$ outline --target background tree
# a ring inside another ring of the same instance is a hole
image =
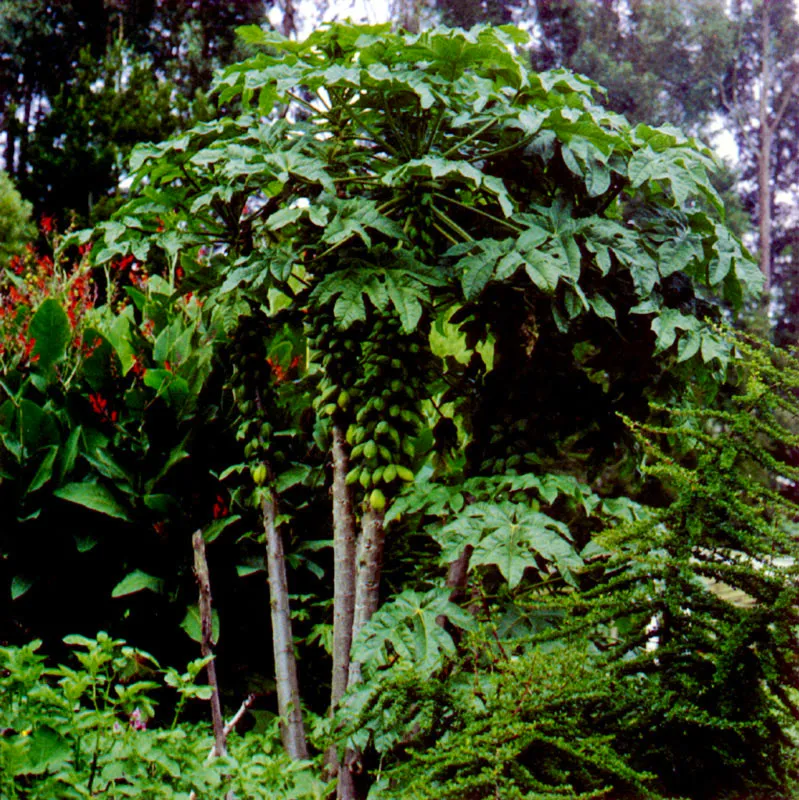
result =
[[[788,329],[795,327],[794,306],[795,285],[790,245],[796,227],[793,218],[795,211],[785,193],[796,181],[794,132],[797,123],[799,71],[795,56],[799,37],[795,2],[753,3],[736,2],[732,8],[732,22],[736,37],[735,57],[722,85],[722,96],[727,116],[735,130],[744,182],[743,196],[748,209],[757,222],[761,270],[766,278],[767,291],[773,284],[788,306],[778,326],[778,336],[784,338]]]
[[[10,258],[22,252],[23,247],[33,239],[36,232],[31,220],[31,205],[23,200],[10,178],[4,171],[0,171],[0,267],[7,268]]]
[[[3,121],[5,169],[15,178],[24,197],[34,203],[37,213],[47,212],[63,218],[76,211],[85,219],[106,217],[115,204],[104,199],[117,193],[121,170],[134,143],[159,138],[206,115],[205,92],[215,69],[244,55],[236,49],[235,26],[265,20],[267,7],[261,0],[246,2],[190,2],[116,3],[104,2],[51,4],[37,1],[30,3],[5,2],[0,10],[0,117]]]

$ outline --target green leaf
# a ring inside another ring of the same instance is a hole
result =
[[[202,637],[201,616],[197,605],[192,605],[187,608],[187,612],[180,626],[193,641],[200,643],[202,642]],[[212,609],[212,636],[214,643],[218,643],[219,639],[220,629],[219,618],[216,609]]]
[[[112,598],[116,598],[129,595],[144,590],[149,590],[159,594],[162,591],[163,581],[140,570],[135,570],[124,577],[113,589],[111,593]]]
[[[10,592],[12,601],[17,599],[25,594],[33,585],[34,581],[31,579],[21,575],[15,575],[11,582]]]
[[[37,471],[27,489],[25,494],[30,494],[38,490],[51,479],[53,472],[53,467],[60,448],[53,446],[48,449],[47,453],[38,467]]]
[[[295,463],[288,469],[280,473],[277,477],[275,487],[277,493],[281,494],[288,489],[304,482],[312,471],[312,467],[306,464]]]
[[[110,491],[100,484],[92,483],[70,483],[54,492],[54,496],[104,514],[127,521],[131,521],[126,510],[116,499]]]
[[[676,309],[666,308],[652,320],[652,330],[657,336],[655,353],[660,353],[672,346],[677,337],[678,331],[698,331],[702,325],[695,317],[684,314]]]
[[[465,630],[473,629],[474,621],[470,615],[449,601],[449,589],[433,589],[424,595],[408,589],[380,608],[362,630],[352,647],[352,658],[367,667],[374,668],[386,663],[392,650],[401,659],[410,661],[423,676],[431,674],[440,667],[446,654],[454,654],[455,646],[451,637],[437,621],[439,616],[446,616],[452,624]]]
[[[18,768],[17,774],[31,774],[38,775],[58,769],[68,763],[72,756],[72,748],[69,741],[51,728],[45,726],[35,730],[30,736],[26,763]]]
[[[28,336],[36,340],[32,353],[33,358],[39,357],[35,367],[40,371],[45,371],[55,363],[63,358],[72,335],[69,318],[59,302],[53,298],[48,298],[41,304],[31,320],[28,331]]]
[[[225,528],[234,523],[240,519],[240,515],[232,515],[215,520],[204,529],[203,534],[204,538],[207,543],[211,543],[218,538]]]
[[[442,528],[433,535],[442,547],[442,560],[451,561],[468,545],[474,547],[469,568],[481,565],[493,565],[498,568],[512,589],[519,585],[526,569],[539,567],[538,558],[555,565],[567,581],[572,582],[571,569],[582,565],[582,561],[571,543],[568,529],[561,523],[546,515],[521,504],[506,502],[498,504],[479,502],[465,507],[455,520]],[[554,500],[558,493],[556,488],[551,499]]]

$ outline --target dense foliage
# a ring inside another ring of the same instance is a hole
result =
[[[133,154],[134,196],[109,222],[62,238],[47,230],[50,251],[16,261],[2,284],[2,579],[11,590],[4,638],[22,640],[29,629],[55,643],[77,618],[181,664],[194,640],[216,650],[224,703],[232,713],[256,684],[255,714],[277,708],[285,751],[302,765],[316,749],[338,781],[339,798],[386,797],[723,796],[750,789],[775,796],[793,781],[788,722],[795,671],[792,505],[780,492],[793,483],[793,395],[776,381],[781,356],[728,334],[717,323],[763,285],[756,263],[724,223],[723,207],[708,177],[716,163],[707,148],[670,127],[634,126],[597,104],[596,85],[565,70],[532,73],[522,51],[526,35],[513,28],[436,29],[413,36],[344,24],[322,27],[300,43],[248,26],[240,34],[258,53],[218,76],[216,117]],[[64,782],[87,786],[83,744],[59,742],[61,760],[11,773],[10,786]],[[186,782],[227,774],[243,797],[255,738],[231,750],[243,772],[225,762],[200,775],[204,735],[183,727]],[[190,534],[200,528],[208,545],[217,623],[198,610],[190,568]],[[100,756],[113,750],[113,725],[128,707],[103,708],[94,733]],[[747,593],[744,606],[713,593],[710,580]],[[115,648],[112,639],[66,641],[68,645]],[[271,608],[253,577],[267,569]],[[16,743],[26,737],[19,721],[9,722]],[[273,663],[262,644],[269,625]],[[161,772],[139,765],[154,784]]]

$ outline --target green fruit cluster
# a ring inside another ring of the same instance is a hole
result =
[[[415,475],[410,467],[415,454],[414,442],[423,424],[419,409],[431,379],[424,330],[405,335],[396,320],[389,318],[376,318],[372,324],[368,338],[362,345],[361,374],[355,386],[356,397],[363,398],[346,433],[352,466],[347,478],[349,484],[360,486],[367,494],[370,505],[377,510],[385,508],[386,496],[397,492],[403,483],[413,481]]]
[[[232,393],[240,418],[236,434],[237,441],[242,442],[244,457],[249,462],[251,477],[256,486],[264,485],[268,477],[268,471],[265,465],[273,434],[273,426],[266,418],[263,410],[265,397],[271,384],[271,368],[267,361],[264,320],[257,316],[241,317],[239,326],[234,335],[229,360],[231,370],[226,386]]]
[[[361,349],[361,343],[364,333],[360,327],[353,327],[345,331],[338,330],[331,309],[325,309],[314,313],[307,325],[306,333],[310,347],[322,354],[321,360],[324,377],[321,384],[319,393],[314,401],[314,407],[321,416],[335,416],[347,419],[354,402],[354,385],[357,379]]]

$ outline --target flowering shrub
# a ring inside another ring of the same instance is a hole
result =
[[[172,566],[177,556],[166,547],[171,529],[201,525],[216,519],[219,528],[230,516],[220,485],[199,467],[209,485],[201,503],[185,502],[198,483],[172,474],[191,475],[195,465],[187,459],[185,440],[194,433],[199,397],[212,371],[215,341],[224,338],[226,315],[209,313],[193,293],[179,291],[177,270],[169,279],[159,274],[160,269],[128,254],[95,269],[88,264],[89,248],[77,235],[60,235],[51,217],[40,220],[43,250],[29,246],[0,271],[0,554],[0,581],[11,581],[11,607],[4,610],[8,589],[0,595],[0,641],[5,637],[2,619],[17,619],[14,602],[34,586],[38,575],[52,588],[52,572],[80,575],[77,558],[98,546],[111,585],[99,590],[103,599],[137,566],[147,575],[167,571],[152,557],[153,547],[143,546],[149,534],[157,536],[160,557]],[[113,525],[136,524],[136,537],[118,537]],[[76,551],[69,529],[80,530]],[[87,516],[86,509],[105,515]]]
[[[12,257],[7,268],[0,277],[0,372],[5,375],[18,368],[26,368],[41,361],[43,353],[62,379],[67,381],[76,374],[81,362],[92,354],[101,341],[96,332],[92,333],[89,328],[91,312],[96,305],[98,294],[87,260],[88,248],[81,248],[79,260],[73,264],[39,252],[29,243],[23,254]],[[42,231],[52,232],[52,220],[46,217],[42,221]]]

